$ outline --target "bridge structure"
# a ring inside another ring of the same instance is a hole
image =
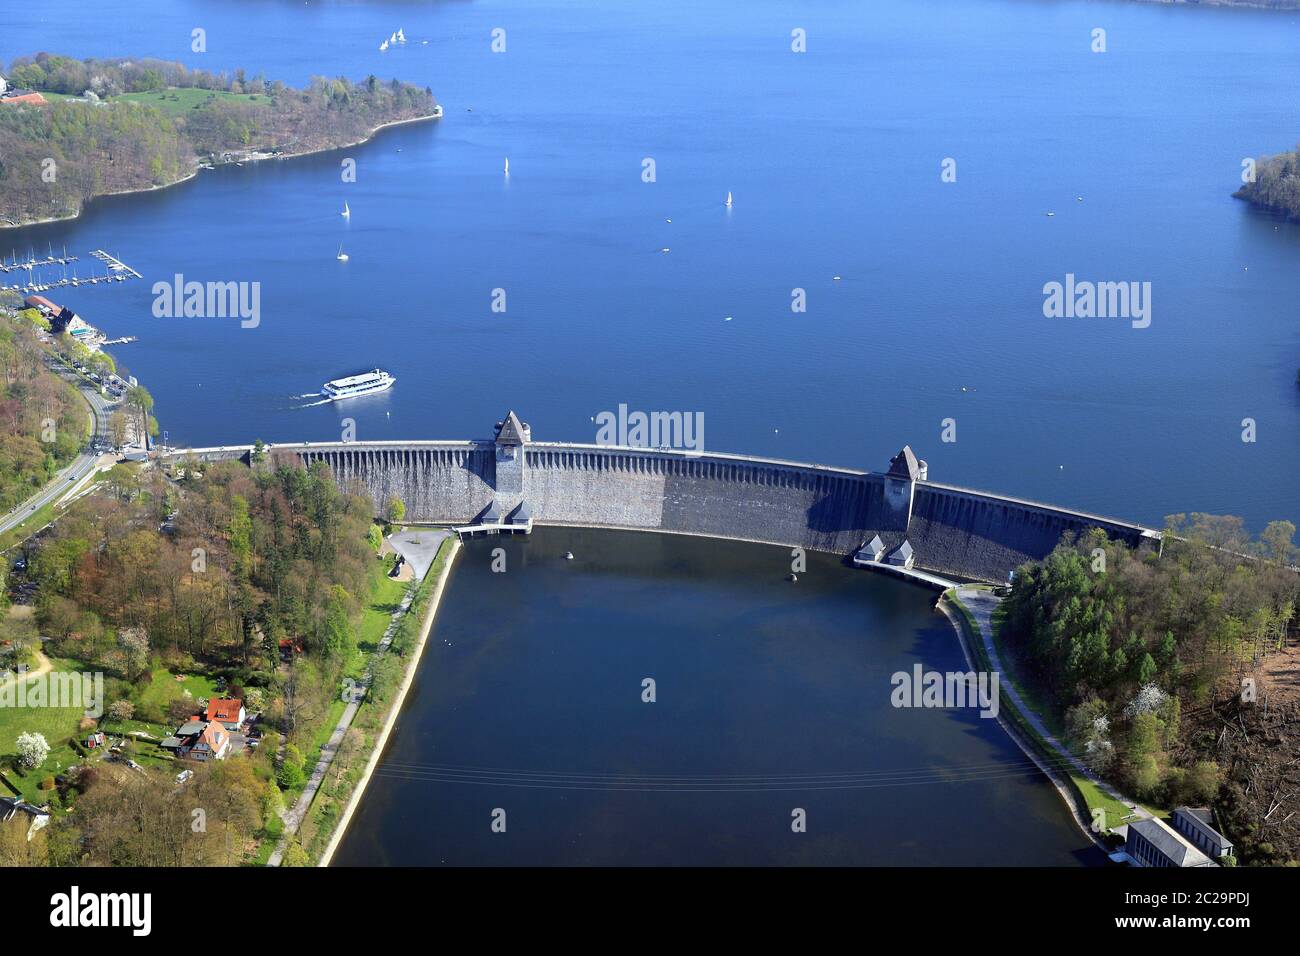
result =
[[[407,522],[514,530],[551,525],[676,533],[722,538],[850,555],[878,535],[887,551],[909,542],[915,567],[949,578],[1003,583],[1019,564],[1047,556],[1066,532],[1082,533],[1094,527],[1134,548],[1160,549],[1161,531],[1137,524],[1017,498],[929,481],[927,466],[906,446],[881,473],[751,456],[657,448],[533,441],[530,428],[512,411],[497,426],[494,438],[474,441],[399,441],[278,444],[264,446],[268,462],[325,464],[340,485],[368,496],[379,515],[394,496],[405,502]],[[252,445],[173,450],[156,456],[162,466],[182,466],[188,461],[252,460]]]

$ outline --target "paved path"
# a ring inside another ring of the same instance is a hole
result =
[[[316,766],[299,798],[291,808],[280,814],[285,826],[281,841],[267,862],[267,866],[279,866],[290,839],[296,834],[312,803],[346,733],[350,728],[356,713],[372,681],[372,669],[368,668],[361,682],[354,686],[346,706],[327,743],[323,746]],[[408,611],[418,585],[419,578],[403,597],[372,657],[372,661],[387,652],[400,620]],[[450,533],[441,531],[420,533],[437,537],[437,546]],[[427,574],[428,564],[423,568]]]
[[[1076,772],[1088,780],[1109,796],[1130,809],[1134,819],[1146,819],[1151,815],[1102,780],[1076,757],[1047,727],[1037,713],[1028,705],[1010,679],[1002,679],[1000,685],[1022,717],[1055,753],[1057,766],[1067,764]],[[1002,600],[989,590],[960,585],[956,590],[956,596],[971,613],[978,625],[979,635],[992,669],[1006,678],[1009,673],[1002,663],[993,639],[992,615]],[[1129,821],[1106,821],[1113,828]]]

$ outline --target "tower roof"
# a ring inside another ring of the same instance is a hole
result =
[[[909,445],[905,445],[899,453],[891,460],[888,474],[892,477],[903,478],[914,481],[920,477],[920,466],[917,458]]]
[[[529,437],[529,430],[527,425],[521,422],[514,410],[510,410],[504,420],[498,424],[496,440],[497,444],[514,445],[522,445]]]

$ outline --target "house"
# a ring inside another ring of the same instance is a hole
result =
[[[886,548],[878,533],[868,542],[862,546],[854,556],[854,561],[859,563],[870,562],[879,562],[885,554]]]
[[[209,703],[206,713],[207,720],[219,722],[228,731],[237,732],[245,721],[247,715],[242,700],[230,698],[214,698]]]
[[[15,88],[9,85],[3,76],[0,76],[0,104],[16,104],[43,105],[47,103],[46,99],[38,92]]]
[[[1234,855],[1234,845],[1215,828],[1212,808],[1198,808],[1180,807],[1175,809],[1172,820],[1174,829],[1204,853],[1212,859]]]
[[[228,755],[231,745],[231,736],[219,722],[214,721],[205,725],[204,729],[190,750],[188,756],[192,759],[202,761],[223,759]]]
[[[1130,863],[1135,866],[1165,868],[1210,867],[1218,865],[1168,825],[1155,817],[1129,823],[1124,853]]]
[[[888,555],[887,563],[893,566],[911,569],[914,561],[914,553],[909,541],[905,540]]]

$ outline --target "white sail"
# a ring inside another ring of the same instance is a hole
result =
[[[733,205],[733,201],[732,192],[728,191],[725,203],[726,206],[730,207]]]
[[[403,43],[406,42],[406,38],[404,34],[403,29],[399,27],[396,36],[398,41]]]
[[[385,51],[388,49],[389,45],[388,41],[386,40],[381,43],[380,47],[380,51]]]
[[[509,162],[508,157],[505,160],[504,169],[504,173],[508,176],[510,171],[509,168]]]
[[[350,218],[350,209],[346,200],[341,215],[345,218]]]
[[[389,43],[391,44],[395,44],[399,41],[396,33],[390,34]]]

